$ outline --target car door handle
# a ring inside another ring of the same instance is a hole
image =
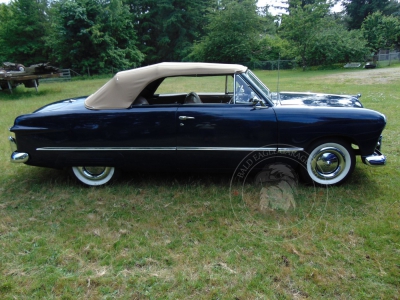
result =
[[[179,120],[189,120],[196,119],[194,117],[186,116],[179,116]]]

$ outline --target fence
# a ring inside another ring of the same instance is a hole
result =
[[[274,61],[261,61],[243,62],[239,63],[253,69],[269,70],[286,69],[294,69],[298,66],[295,60],[278,60]],[[370,57],[365,57],[365,61],[373,61],[376,65],[380,67],[389,66],[395,63],[400,63],[400,52],[385,50],[381,50],[378,55],[373,55]],[[348,68],[351,67],[362,67],[365,63],[349,63],[344,66]]]
[[[400,52],[396,52],[394,51],[390,52],[389,50],[381,50],[376,56],[376,61],[377,61],[379,66],[389,66],[394,63],[399,63],[400,61]]]
[[[367,57],[366,58],[367,61],[373,61],[376,65],[381,67],[388,66],[389,66],[395,63],[400,63],[400,52],[385,50],[380,50],[378,54]]]
[[[273,61],[261,61],[243,62],[239,63],[250,68],[251,69],[268,70],[289,69],[294,69],[298,66],[297,65],[295,60],[277,60]]]
[[[41,82],[48,82],[63,81],[67,81],[71,80],[71,69],[62,69],[60,70],[62,74],[62,76],[61,77],[47,78],[40,79]]]

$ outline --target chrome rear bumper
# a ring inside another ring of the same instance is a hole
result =
[[[14,163],[23,163],[27,162],[29,158],[29,154],[27,153],[21,152],[17,152],[17,147],[16,142],[14,138],[10,136],[8,139],[9,139],[11,149],[12,155],[11,153],[10,161]]]

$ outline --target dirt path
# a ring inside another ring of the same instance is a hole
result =
[[[340,83],[343,83],[349,80],[357,84],[361,85],[376,84],[383,83],[381,84],[389,83],[395,81],[400,80],[400,67],[396,67],[394,68],[370,69],[366,70],[366,69],[355,71],[351,71],[319,77],[321,79],[326,79]]]

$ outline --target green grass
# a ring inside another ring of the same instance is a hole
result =
[[[394,72],[375,77],[375,73],[364,77],[354,70],[316,71],[280,71],[280,90],[362,94],[361,100],[366,107],[378,110],[388,117],[388,125],[384,132],[383,150],[389,161],[384,168],[369,168],[358,161],[353,177],[345,185],[328,189],[300,186],[298,193],[298,209],[294,211],[262,211],[256,207],[259,190],[250,185],[230,187],[230,175],[184,174],[148,174],[126,173],[114,185],[98,188],[86,188],[77,184],[63,171],[11,164],[9,160],[8,129],[17,115],[26,113],[55,100],[91,94],[104,83],[106,79],[41,84],[37,94],[33,89],[17,88],[12,95],[0,92],[1,137],[0,167],[0,299],[307,299],[400,299],[400,204],[399,199],[400,171],[399,152],[400,130],[398,114],[400,102],[398,68],[390,68]],[[257,75],[273,90],[277,89],[277,72],[259,71]]]

